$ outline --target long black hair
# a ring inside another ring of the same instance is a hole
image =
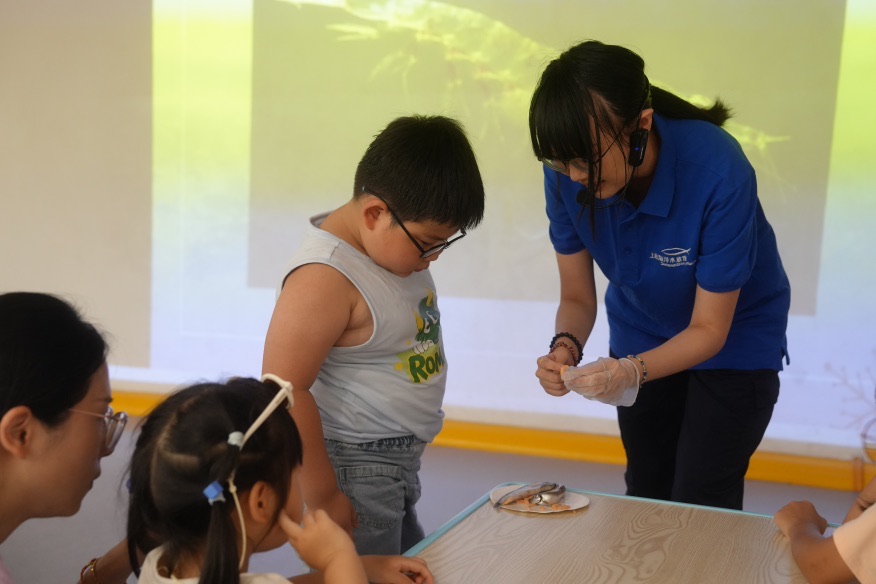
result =
[[[159,545],[164,545],[163,561],[172,571],[182,558],[204,550],[205,558],[199,581],[203,584],[239,584],[239,537],[232,520],[235,502],[228,490],[228,480],[233,471],[235,486],[245,492],[260,480],[269,483],[280,501],[274,518],[275,522],[289,493],[291,472],[302,462],[302,444],[296,425],[284,407],[277,408],[251,436],[242,449],[227,443],[232,432],[245,432],[268,405],[279,389],[275,383],[236,377],[225,383],[204,383],[188,387],[169,396],[143,422],[130,465],[130,497],[127,533],[130,557],[134,558],[135,548],[147,553]],[[225,501],[208,502],[203,490],[214,481],[222,487]]]
[[[581,203],[592,208],[597,186],[600,180],[598,163],[594,161],[604,150],[604,138],[624,144],[624,135],[637,121],[643,109],[652,108],[665,117],[681,119],[701,119],[720,126],[731,116],[729,108],[718,98],[710,108],[701,108],[665,90],[651,85],[645,73],[645,62],[639,55],[627,48],[591,40],[572,46],[548,64],[542,74],[532,97],[529,114],[530,137],[534,154],[539,159],[556,159],[566,161],[576,158],[587,159],[589,168],[588,185]]]
[[[13,292],[0,295],[0,418],[13,407],[27,406],[36,418],[48,426],[55,426],[69,417],[68,410],[83,399],[88,391],[91,378],[106,361],[107,345],[101,333],[91,324],[85,321],[76,309],[64,300],[52,295],[33,292]]]

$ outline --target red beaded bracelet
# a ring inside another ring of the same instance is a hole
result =
[[[568,350],[574,361],[576,358],[576,353],[573,346],[570,344],[560,340],[553,343],[551,350],[552,351],[557,347],[562,347]],[[577,362],[581,362],[579,358]]]
[[[549,351],[553,351],[554,347],[561,344],[558,339],[567,338],[572,341],[577,349],[577,355],[567,344],[563,343],[561,345],[569,349],[572,354],[576,366],[581,362],[583,355],[583,347],[579,340],[573,335],[567,332],[560,332],[555,335],[550,342]]]

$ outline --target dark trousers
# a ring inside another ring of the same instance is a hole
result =
[[[771,417],[779,392],[779,380],[777,371],[708,370],[704,371],[687,371],[645,383],[633,407],[617,407],[621,435],[627,458],[626,478],[627,495],[742,510],[745,476],[751,456],[761,441]]]

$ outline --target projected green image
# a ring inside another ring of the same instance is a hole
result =
[[[779,3],[727,3],[680,0],[658,10],[646,1],[625,3],[622,10],[608,4],[548,2],[369,2],[256,0],[253,18],[252,129],[249,284],[274,288],[277,282],[276,268],[292,252],[277,242],[293,243],[288,230],[302,230],[308,214],[336,207],[350,197],[353,171],[364,146],[391,118],[408,113],[443,113],[463,120],[475,144],[487,188],[488,214],[472,246],[454,259],[454,269],[441,279],[442,293],[460,296],[552,301],[555,293],[537,282],[553,282],[553,262],[542,217],[541,172],[529,149],[526,121],[531,90],[546,61],[573,42],[592,37],[629,46],[644,56],[652,81],[700,104],[721,95],[738,113],[728,128],[744,146],[757,171],[765,209],[778,234],[784,257],[794,288],[794,312],[814,312],[843,16],[842,2],[808,6],[804,14],[787,14]],[[820,33],[816,49],[809,33],[816,25]],[[513,280],[522,271],[528,275],[526,287]]]

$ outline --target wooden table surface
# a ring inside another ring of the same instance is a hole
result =
[[[789,545],[768,516],[574,490],[589,497],[591,503],[583,509],[552,514],[535,514],[493,508],[488,493],[406,554],[424,558],[435,576],[436,584],[498,584],[531,583],[535,584],[592,583],[639,583],[704,584],[806,583],[791,555]]]

